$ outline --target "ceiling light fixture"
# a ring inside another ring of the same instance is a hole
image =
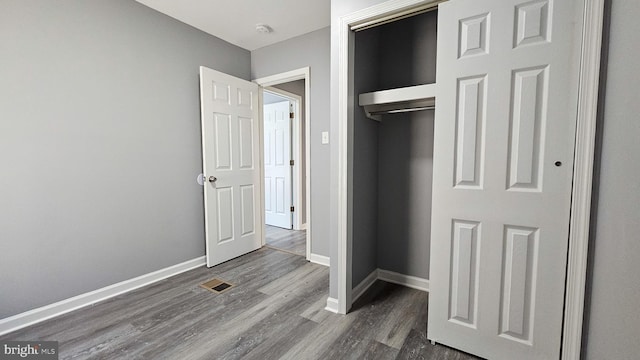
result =
[[[256,27],[256,31],[260,33],[267,34],[273,32],[273,30],[269,25],[263,24],[257,24]]]

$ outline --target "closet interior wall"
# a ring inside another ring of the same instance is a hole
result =
[[[363,109],[358,104],[358,94],[380,90],[434,83],[436,78],[437,11],[433,11],[355,33],[354,83],[353,164],[353,174],[350,174],[352,194],[351,204],[352,268],[352,285],[356,286],[377,268],[417,277],[428,279],[429,263],[434,115],[434,110],[384,115],[380,122],[367,118]]]

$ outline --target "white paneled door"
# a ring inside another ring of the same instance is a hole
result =
[[[200,66],[201,110],[203,162],[203,170],[205,175],[204,198],[207,266],[213,266],[257,249],[261,247],[260,207],[259,114],[258,86],[253,83]]]
[[[291,121],[290,116],[291,110],[289,101],[280,102],[264,105],[263,117],[264,121],[264,154],[265,182],[265,224],[288,229],[293,229],[291,206],[292,202],[292,169],[290,164],[291,154]]]
[[[439,6],[436,109],[428,339],[489,359],[559,359],[561,341],[575,134],[582,0],[451,0]]]

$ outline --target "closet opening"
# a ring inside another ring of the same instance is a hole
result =
[[[377,279],[408,286],[423,291],[428,290],[431,222],[431,197],[433,162],[434,114],[436,86],[437,10],[416,14],[399,20],[355,32],[354,69],[353,87],[354,101],[352,162],[354,170],[349,178],[351,226],[349,232],[352,245],[352,302],[356,302]]]

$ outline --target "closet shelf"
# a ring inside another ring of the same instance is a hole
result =
[[[381,115],[386,114],[424,110],[435,109],[436,84],[421,85],[405,87],[360,94],[359,97],[359,105],[364,107],[365,112],[368,118],[379,121],[381,120]]]

